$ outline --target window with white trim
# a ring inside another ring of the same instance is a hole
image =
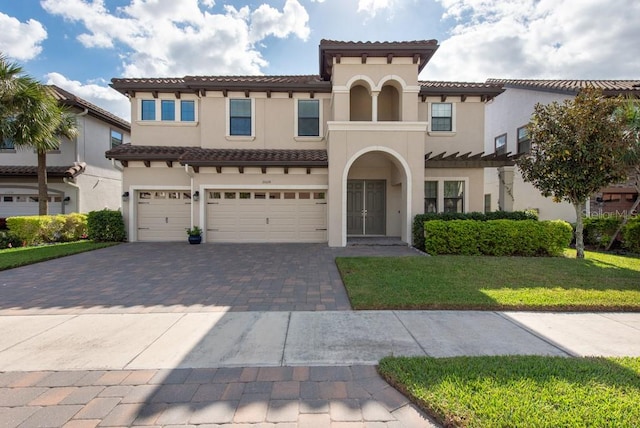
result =
[[[320,101],[316,99],[299,99],[297,102],[297,136],[304,137],[316,137],[320,136]]]
[[[425,181],[425,186],[424,193],[425,191],[424,202],[424,213],[438,213],[438,181]]]
[[[517,128],[517,138],[518,154],[522,153],[526,153],[530,152],[531,148],[531,144],[526,125],[521,127]]]
[[[253,134],[252,116],[253,104],[253,100],[249,98],[243,99],[229,99],[229,136],[252,136]]]
[[[452,103],[431,103],[431,131],[442,131],[449,132],[453,131],[453,110]]]
[[[464,213],[464,203],[465,181],[444,181],[443,203],[444,201],[443,210],[446,213]]]
[[[494,142],[495,154],[499,155],[501,154],[505,154],[507,151],[507,135],[506,133],[494,138]]]
[[[155,100],[151,100],[143,99],[141,102],[141,114],[140,119],[143,121],[152,121],[156,120],[156,109],[155,104],[156,104]]]
[[[175,121],[175,100],[167,100],[163,99],[161,102],[161,121]]]
[[[181,121],[186,122],[195,122],[195,101],[191,100],[181,100],[180,107],[180,115]]]

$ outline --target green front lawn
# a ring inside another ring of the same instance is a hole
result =
[[[402,257],[368,257],[338,258],[336,262],[349,295],[352,305],[356,309],[439,309],[522,310],[640,310],[640,258],[629,257],[591,252],[587,252],[584,261],[569,257],[576,252],[567,250],[565,257],[547,258],[464,256]]]
[[[441,424],[456,427],[637,427],[640,420],[640,358],[572,358],[529,356],[501,356],[497,357],[462,357],[437,359],[428,357],[402,358],[387,357],[380,362],[379,371],[390,383],[403,392]]]
[[[48,260],[97,249],[116,245],[119,243],[85,241],[80,241],[76,242],[64,243],[39,246],[4,249],[0,250],[0,270],[4,270]]]

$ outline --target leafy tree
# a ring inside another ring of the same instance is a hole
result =
[[[573,100],[566,100],[561,104],[556,102],[546,105],[536,104],[528,129],[531,144],[531,151],[517,160],[517,164],[522,173],[524,180],[532,183],[546,197],[551,197],[558,202],[562,200],[570,202],[574,207],[576,214],[576,249],[578,258],[584,258],[583,225],[583,213],[587,199],[603,187],[613,182],[618,182],[626,178],[627,164],[623,161],[627,150],[629,137],[625,131],[624,120],[621,115],[615,113],[620,104],[620,99],[605,98],[600,91],[593,89],[584,89]]]
[[[605,249],[609,250],[615,241],[618,235],[627,223],[630,215],[640,206],[640,105],[631,98],[626,100],[618,110],[617,113],[622,117],[625,124],[625,129],[624,131],[628,141],[628,148],[624,160],[629,169],[628,170],[633,179],[634,185],[638,194],[634,203],[630,209],[629,215],[625,216]]]
[[[38,187],[39,201],[39,215],[46,215],[48,210],[48,195],[46,165],[46,157],[47,151],[58,149],[60,144],[60,135],[71,139],[77,135],[77,127],[74,116],[67,111],[65,107],[59,105],[50,90],[31,77],[24,74],[22,68],[16,64],[8,61],[4,56],[0,55],[0,138],[12,140],[16,147],[29,148],[35,150],[37,154]]]

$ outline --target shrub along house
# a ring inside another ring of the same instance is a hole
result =
[[[105,208],[118,209],[121,204],[122,171],[120,165],[115,165],[104,157],[104,152],[114,146],[130,142],[130,123],[56,86],[49,86],[53,95],[60,103],[69,107],[71,113],[75,114],[79,133],[72,141],[62,138],[58,150],[47,152],[48,202],[49,214],[80,212],[84,213]],[[37,155],[32,148],[16,148],[11,140],[0,141],[0,218],[25,215],[38,215]]]
[[[186,240],[185,230],[194,224],[204,228],[204,242],[326,242],[331,246],[344,246],[351,236],[394,236],[410,244],[412,217],[425,211],[482,211],[484,207],[484,169],[513,164],[507,156],[483,155],[484,104],[503,91],[500,84],[418,81],[418,76],[439,46],[435,40],[403,42],[346,42],[323,40],[320,44],[320,74],[299,76],[187,76],[180,78],[114,78],[111,85],[131,100],[132,142],[110,149],[105,156],[120,161],[124,167],[123,209],[130,241]]]

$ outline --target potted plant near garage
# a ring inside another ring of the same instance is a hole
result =
[[[191,227],[193,228],[187,229],[188,240],[190,244],[200,244],[202,239],[202,231],[201,227],[196,226]]]

